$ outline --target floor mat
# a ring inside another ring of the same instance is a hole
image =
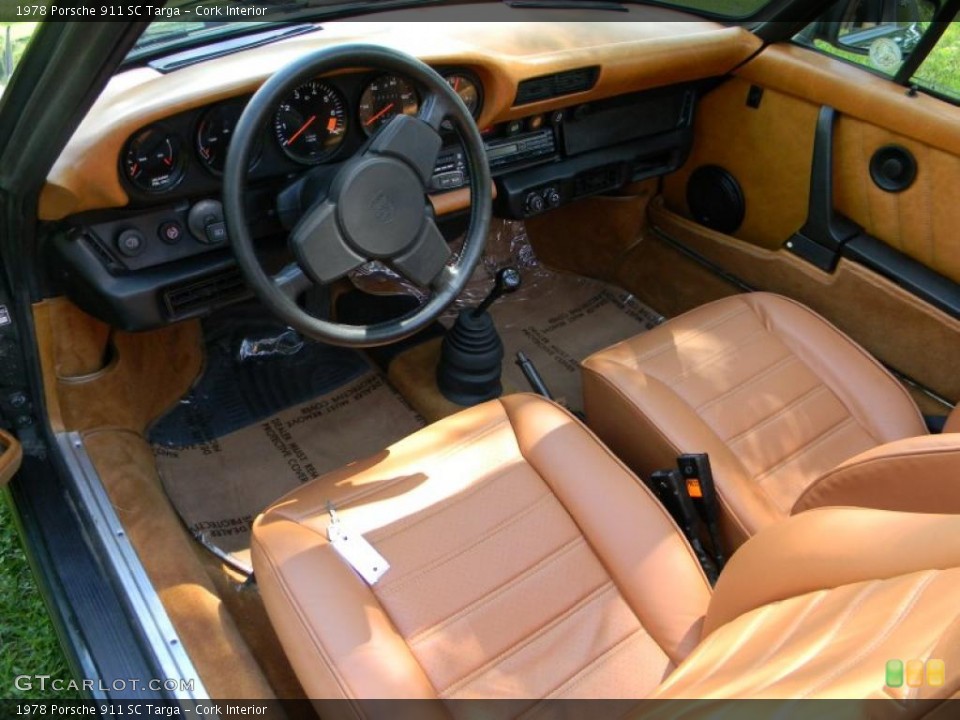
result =
[[[505,347],[503,381],[506,387],[526,391],[531,388],[515,361],[516,351],[521,350],[532,360],[555,399],[573,410],[582,410],[580,362],[594,352],[656,326],[663,320],[658,314],[625,292],[600,282],[562,273],[540,270],[535,287],[527,294],[505,298],[493,306],[492,312]]]
[[[315,477],[373,454],[422,427],[424,421],[395,393],[378,373],[370,372],[339,389],[282,412],[255,425],[203,443],[181,447],[154,445],[162,485],[189,529],[206,544],[233,555],[242,563],[248,563],[249,529],[254,517],[279,497]]]
[[[511,266],[520,270],[522,281],[519,291],[502,297],[492,306],[491,311],[505,346],[503,380],[506,391],[530,391],[530,386],[515,362],[516,351],[522,350],[533,362],[556,400],[573,410],[583,410],[579,363],[592,353],[663,323],[663,317],[628,293],[614,286],[586,277],[552,270],[540,263],[527,236],[523,222],[498,221],[493,224],[483,259],[457,303],[458,308],[466,305],[475,306],[486,296],[493,284],[492,279],[500,268]],[[449,313],[446,322],[453,321]]]
[[[362,354],[353,350],[305,340],[277,320],[260,303],[246,303],[220,311],[204,321],[205,363],[201,378],[174,409],[156,422],[149,431],[148,440],[153,445],[184,446],[206,442],[255,423],[280,411],[333,390],[370,371],[369,364]]]
[[[310,479],[377,452],[423,426],[424,422],[360,353],[315,343],[306,343],[289,334],[274,320],[241,311],[233,317],[221,317],[207,325],[207,371],[178,407],[155,424],[149,434],[163,488],[189,530],[205,544],[249,566],[249,529],[254,518],[273,501]]]

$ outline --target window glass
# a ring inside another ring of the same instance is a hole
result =
[[[937,8],[933,0],[841,0],[826,11],[819,20],[810,24],[794,38],[796,42],[815,48],[823,52],[869,68],[874,71],[893,78],[929,28]]]
[[[956,101],[960,101],[960,22],[954,21],[949,26],[934,48],[925,59],[911,81],[920,87],[948,97]]]
[[[2,94],[12,75],[15,68],[35,31],[40,23],[34,22],[0,22],[0,94]]]

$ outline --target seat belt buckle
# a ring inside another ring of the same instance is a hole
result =
[[[678,457],[677,464],[679,472],[683,479],[686,495],[699,511],[706,525],[713,550],[713,557],[721,570],[725,562],[719,527],[719,510],[715,485],[708,453],[686,453]]]
[[[651,485],[654,493],[673,518],[688,541],[712,586],[717,581],[718,570],[710,555],[704,547],[700,537],[702,521],[687,493],[683,480],[677,470],[657,470],[651,476]]]

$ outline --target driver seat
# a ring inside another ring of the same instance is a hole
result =
[[[763,531],[738,550],[713,591],[677,526],[643,484],[567,411],[537,396],[515,395],[474,407],[421,430],[376,456],[305,484],[267,509],[253,524],[253,561],[260,591],[277,634],[309,698],[344,700],[318,706],[323,717],[397,716],[398,706],[362,702],[374,698],[462,699],[496,698],[517,700],[495,708],[515,716],[543,698],[806,697],[946,697],[960,690],[960,672],[921,687],[883,688],[885,663],[891,658],[944,660],[946,669],[960,667],[960,516],[907,514],[853,508],[812,510]],[[330,507],[392,565],[373,586],[366,583],[327,541]],[[438,704],[417,705],[413,714],[449,717],[448,707]]]

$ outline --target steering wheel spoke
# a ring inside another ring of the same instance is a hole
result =
[[[438,132],[421,119],[401,114],[393,118],[375,137],[367,152],[399,159],[414,169],[421,181],[425,188],[431,179],[442,144],[442,140]]]
[[[393,259],[392,263],[395,269],[414,282],[422,286],[429,286],[444,269],[451,255],[448,244],[433,220],[428,218],[425,222],[420,234],[413,246],[405,253]]]
[[[451,104],[446,97],[435,92],[430,92],[422,103],[417,117],[435,132],[439,133],[443,121],[449,117],[452,113]]]
[[[306,275],[303,270],[297,263],[293,262],[288,264],[277,273],[271,277],[273,284],[286,296],[292,300],[296,300],[299,295],[313,287],[313,283]]]
[[[311,208],[297,224],[291,233],[289,243],[300,266],[314,283],[328,284],[369,261],[349,246],[339,227],[336,204],[328,200],[322,202]]]

